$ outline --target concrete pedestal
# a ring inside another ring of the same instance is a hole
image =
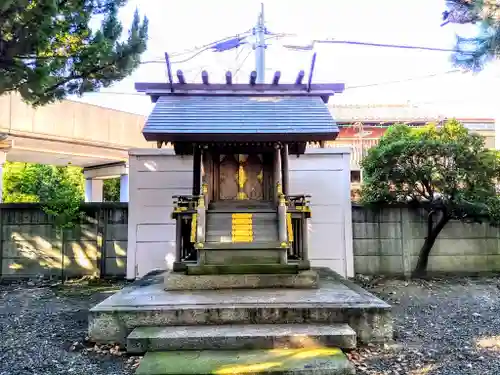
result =
[[[318,269],[320,280],[318,289],[240,289],[177,291],[165,291],[164,274],[154,274],[138,280],[89,310],[89,333],[91,340],[100,343],[126,343],[128,335],[137,327],[159,327],[219,325],[224,327],[228,325],[289,324],[292,331],[295,324],[348,324],[356,333],[358,341],[363,343],[376,342],[386,342],[392,339],[392,319],[389,305],[349,281],[326,269]]]
[[[314,289],[318,288],[319,277],[317,272],[312,270],[302,271],[296,274],[251,274],[205,275],[188,275],[181,273],[166,273],[164,277],[164,282],[165,290],[169,291],[190,290],[206,290],[229,289],[256,289],[279,288]]]

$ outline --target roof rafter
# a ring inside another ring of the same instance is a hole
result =
[[[143,92],[153,97],[154,102],[158,96],[173,95],[196,95],[247,96],[319,96],[323,97],[326,103],[328,97],[344,91],[345,87],[344,83],[334,83],[308,84],[302,83],[305,73],[301,70],[298,74],[294,83],[280,83],[281,74],[280,70],[275,72],[271,83],[256,83],[256,71],[251,72],[248,83],[244,84],[233,83],[232,74],[229,70],[224,76],[224,83],[210,83],[208,72],[202,71],[202,83],[187,83],[185,76],[181,69],[175,73],[179,82],[139,82],[135,84],[135,89],[140,92]]]

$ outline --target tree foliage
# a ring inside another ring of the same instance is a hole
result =
[[[495,184],[500,174],[500,161],[498,152],[484,148],[484,139],[479,135],[469,133],[467,129],[456,120],[450,120],[440,127],[429,125],[422,128],[413,128],[406,125],[393,125],[381,138],[379,144],[369,150],[362,162],[364,177],[362,192],[362,202],[367,204],[388,203],[417,203],[426,209],[428,214],[428,235],[422,247],[415,274],[425,273],[429,254],[437,237],[446,224],[453,219],[464,220],[476,220],[486,217],[495,222],[499,215],[493,208],[499,207]]]
[[[110,178],[112,179],[108,179],[104,180],[103,189],[103,198],[105,202],[119,202],[120,200],[120,178]]]
[[[478,33],[475,37],[469,38],[457,36],[456,48],[457,52],[452,55],[452,62],[457,66],[476,72],[482,70],[486,63],[500,56],[500,3],[495,0],[447,0],[448,10],[443,13],[444,24],[450,23],[465,24],[476,24]]]
[[[0,5],[0,94],[17,90],[25,100],[36,106],[59,100],[69,95],[95,91],[103,87],[107,87],[131,74],[140,62],[140,56],[146,49],[148,26],[147,17],[141,21],[137,10],[126,38],[122,37],[123,28],[118,19],[118,12],[127,0],[1,0]],[[93,30],[89,24],[97,19],[102,19],[99,30]]]
[[[3,200],[5,203],[34,202],[40,202],[45,212],[55,217],[57,224],[61,226],[71,226],[80,219],[81,213],[80,209],[84,196],[84,178],[80,168],[71,166],[65,167],[58,167],[40,164],[20,163],[15,163],[7,162],[4,167],[3,190]]]

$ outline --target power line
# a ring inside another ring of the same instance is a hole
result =
[[[251,49],[242,61],[238,68],[235,71],[234,76],[236,80],[236,77],[238,73],[241,69],[243,66],[245,62],[251,54],[252,52],[252,50]]]
[[[422,50],[440,52],[452,52],[466,54],[473,54],[473,52],[461,51],[456,49],[409,45],[378,43],[344,40],[313,40],[312,44],[304,46],[292,45],[284,45],[285,48],[297,51],[305,51],[314,49],[314,44],[342,44],[373,47],[418,50]],[[189,58],[185,60],[171,62],[174,63],[182,63],[190,60],[210,48],[210,46],[199,51]],[[165,63],[161,60],[153,60],[149,61],[141,62],[141,64],[158,63]],[[287,35],[285,34],[277,34],[271,37],[265,39],[267,40],[272,39],[277,39]]]
[[[289,49],[296,50],[311,50],[314,48],[314,44],[343,44],[361,46],[377,47],[386,48],[404,49],[417,50],[422,50],[442,52],[452,52],[466,54],[473,54],[473,52],[463,51],[455,49],[421,46],[408,45],[396,44],[380,43],[368,42],[357,41],[343,40],[313,40],[311,44],[303,46],[297,45],[284,45],[284,47]]]
[[[171,61],[172,64],[177,64],[184,63],[191,60],[202,53],[212,48],[215,44],[220,43],[220,40],[209,45],[205,45],[203,49],[199,50],[191,56],[190,57],[183,60],[177,61]],[[140,62],[140,64],[163,64],[166,62],[163,60],[157,59],[159,60],[148,60]],[[285,34],[277,34],[266,38],[266,40],[277,39],[281,38]],[[224,40],[230,40],[230,39],[239,37],[244,34],[240,34],[240,36],[230,37]],[[172,54],[169,56],[179,56],[182,54]]]
[[[316,40],[317,43],[328,44],[343,44],[363,46],[367,46],[389,48],[405,49],[422,50],[434,51],[443,52],[458,52],[465,53],[465,51],[455,50],[457,49],[442,48],[419,46],[406,45],[394,44],[376,43],[355,41],[343,40]]]
[[[179,52],[175,52],[170,54],[169,53],[170,57],[177,57],[191,53],[195,53],[192,56],[184,60],[178,61],[172,61],[172,63],[180,63],[187,62],[201,53],[213,47],[218,44],[232,39],[239,38],[249,33],[251,29],[242,33],[220,39],[204,45]],[[141,61],[140,64],[166,63],[164,60],[156,59],[151,60]]]
[[[198,47],[196,47],[176,53],[172,53],[170,57],[176,57],[195,52],[205,48],[210,47],[214,45],[228,40],[233,38],[237,38],[243,35],[247,34],[252,30],[250,29],[240,34],[236,34],[236,35],[224,38]]]
[[[417,80],[431,78],[438,76],[447,75],[447,74],[461,72],[461,70],[457,69],[453,69],[455,70],[450,70],[426,75],[407,78],[405,79],[389,81],[375,83],[367,84],[352,86],[346,86],[345,89],[349,89],[364,88],[378,86],[382,85],[402,83]]]

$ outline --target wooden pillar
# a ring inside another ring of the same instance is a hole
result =
[[[284,144],[281,149],[281,159],[282,181],[282,188],[283,194],[288,195],[289,195],[289,153],[288,144]]]
[[[302,224],[302,252],[301,257],[303,262],[308,262],[309,260],[309,219],[305,219],[305,215],[303,215]]]
[[[180,215],[177,215],[176,222],[176,245],[175,258],[175,262],[181,262],[182,250],[182,219]]]
[[[209,176],[208,167],[209,163],[208,158],[209,154],[207,150],[206,149],[202,149],[201,166],[201,194],[205,196],[204,197],[205,207],[207,207],[210,202],[209,197]]]
[[[193,155],[193,184],[192,195],[199,195],[201,190],[201,168],[202,152],[200,148],[196,145],[194,148]]]
[[[275,147],[274,163],[273,178],[273,184],[274,198],[276,203],[279,203],[278,191],[277,186],[278,188],[278,182],[281,186],[281,154],[279,145],[276,144]]]

